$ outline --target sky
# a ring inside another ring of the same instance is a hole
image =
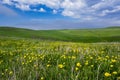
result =
[[[26,28],[38,30],[58,29],[70,29],[89,28],[101,28],[109,26],[120,26],[120,0],[0,0],[0,26],[9,26],[13,27]]]

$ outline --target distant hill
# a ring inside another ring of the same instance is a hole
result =
[[[108,28],[120,28],[120,26],[111,26],[109,27],[105,27]]]
[[[64,41],[79,42],[120,42],[120,28],[118,27],[113,27],[115,28],[111,27],[98,29],[80,29],[64,30],[33,30],[20,28],[8,27],[0,27],[0,36],[3,37],[10,37],[25,38],[37,39],[48,40],[57,40]]]

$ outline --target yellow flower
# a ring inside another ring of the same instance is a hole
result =
[[[74,59],[77,57],[73,56],[70,58]]]
[[[78,71],[79,69],[80,68],[76,67],[75,70]]]
[[[47,64],[47,67],[50,67],[50,64]]]
[[[88,65],[88,61],[87,62],[86,60],[85,65]]]
[[[101,53],[104,53],[104,51],[101,51]]]
[[[81,64],[79,62],[75,65],[78,67],[81,67]]]
[[[26,58],[25,54],[24,57],[25,58]]]
[[[90,57],[90,59],[93,59],[93,57]]]
[[[117,61],[114,59],[112,59],[111,62],[114,63]]]
[[[113,65],[110,65],[110,67],[113,67]]]
[[[4,73],[1,74],[4,75]]]
[[[63,64],[59,64],[58,66],[59,68],[63,68],[65,66]]]
[[[67,56],[63,55],[60,57],[65,59],[66,57]]]
[[[91,67],[94,67],[94,65],[91,65]]]
[[[9,69],[5,69],[6,73],[8,70]]]
[[[107,58],[109,58],[108,54],[106,57]]]
[[[13,74],[12,70],[11,72],[10,70],[9,75]]]
[[[40,80],[44,80],[44,77],[41,77]]]
[[[22,62],[22,66],[23,65],[26,63]]]
[[[2,59],[0,62],[0,65],[3,61]]]
[[[34,66],[35,67],[37,67],[36,63]]]
[[[105,75],[107,77],[111,76],[111,74],[107,72],[103,75]]]
[[[111,73],[114,74],[116,75],[118,73],[115,71]]]

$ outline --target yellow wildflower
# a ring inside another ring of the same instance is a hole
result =
[[[105,75],[107,77],[111,76],[111,74],[107,72],[103,75]]]
[[[6,73],[8,70],[9,69],[5,69]]]
[[[114,59],[112,59],[111,62],[114,63],[117,61]]]
[[[73,56],[70,58],[74,59],[77,57]]]
[[[59,68],[63,68],[64,67],[63,64],[59,64],[58,66]]]
[[[1,74],[4,75],[4,73]]]
[[[78,67],[81,67],[81,64],[79,62],[75,65]]]
[[[80,68],[76,67],[75,70],[78,71],[79,69]]]
[[[114,74],[116,75],[118,73],[115,71],[111,73]]]
[[[88,65],[88,61],[87,62],[86,60],[85,65]]]
[[[41,77],[40,80],[44,80],[44,77]]]
[[[50,67],[50,64],[47,64],[47,67]]]
[[[94,65],[91,65],[91,67],[94,67]]]
[[[113,67],[113,65],[110,65],[110,67]]]
[[[93,57],[90,57],[90,59],[93,59]]]
[[[13,74],[12,70],[11,72],[10,70],[9,75]]]

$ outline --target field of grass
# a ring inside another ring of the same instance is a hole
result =
[[[113,28],[95,29],[91,29],[69,30],[32,30],[28,29],[4,27],[0,27],[0,80],[120,80],[120,29],[119,27]]]
[[[52,41],[41,40],[27,39],[9,38],[5,38],[1,37],[0,40],[0,80],[120,80],[120,43],[115,42],[109,43],[77,43],[72,42]],[[70,29],[68,32],[71,31]]]
[[[18,28],[14,28],[10,27],[12,28],[6,27],[0,27],[0,36],[4,37],[5,36],[12,37],[27,38],[38,39],[47,40],[62,41],[77,42],[83,42],[87,43],[85,42],[89,43],[92,42],[90,43],[97,42],[120,42],[120,27],[111,28],[95,29],[80,29],[76,30],[78,29],[68,30],[33,30]]]

